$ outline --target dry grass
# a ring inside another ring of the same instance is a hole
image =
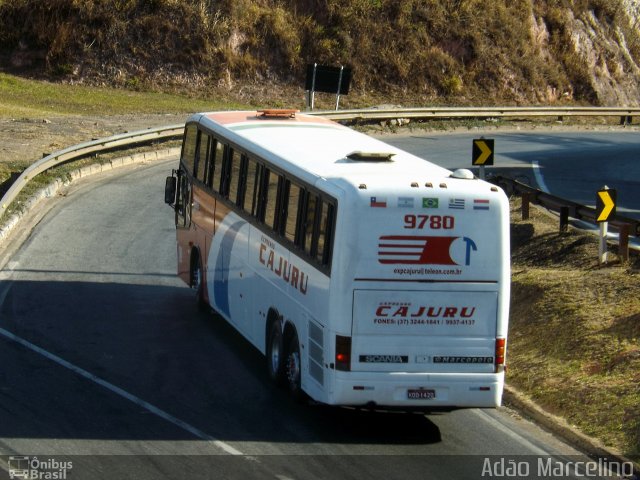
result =
[[[574,231],[561,235],[557,233],[558,221],[534,209],[530,221],[519,220],[518,201],[514,201],[512,216],[512,253],[513,273],[508,382],[525,391],[548,410],[565,418],[584,432],[597,438],[636,460],[640,459],[640,271],[638,257],[632,257],[632,264],[621,264],[615,257],[610,265],[600,267],[597,263],[597,239],[589,233]]]
[[[14,0],[0,4],[0,65],[21,72],[67,81],[117,86],[135,90],[233,91],[240,84],[301,86],[307,62],[351,65],[354,70],[354,90],[361,96],[385,94],[388,102],[411,99],[414,103],[541,103],[564,100],[564,96],[549,97],[549,92],[570,93],[577,102],[597,102],[584,58],[571,49],[572,19],[598,18],[612,39],[621,34],[637,64],[640,53],[640,33],[629,25],[619,0],[594,0],[541,2],[530,0],[480,2],[476,0],[156,0],[81,1],[71,0]],[[549,33],[544,41],[536,35],[533,19]]]

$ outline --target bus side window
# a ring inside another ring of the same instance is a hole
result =
[[[182,149],[181,159],[188,173],[192,176],[195,172],[194,169],[198,138],[198,129],[194,124],[186,126]]]
[[[333,234],[333,227],[334,223],[333,219],[334,215],[334,206],[331,204],[323,201],[322,203],[318,226],[316,230],[316,242],[317,244],[316,259],[321,265],[328,265],[330,261],[331,249],[331,242]]]
[[[215,140],[215,147],[216,148],[212,147],[211,166],[212,171],[209,182],[209,186],[216,192],[221,192],[221,185],[224,156],[224,144],[218,140]]]
[[[229,187],[228,192],[228,196],[229,200],[236,204],[240,203],[239,202],[239,186],[241,179],[240,173],[241,169],[242,156],[240,152],[232,150],[229,167],[228,174],[228,182]]]
[[[209,142],[207,160],[205,176],[205,183],[208,187],[212,187],[213,175],[214,169],[216,148],[217,142],[214,137],[208,137],[210,138]]]
[[[302,224],[301,241],[301,245],[305,252],[314,257],[317,247],[317,242],[314,242],[314,229],[316,224],[317,212],[319,206],[320,206],[318,197],[314,194],[307,192],[305,194],[304,216]]]
[[[278,198],[278,188],[282,177],[266,168],[263,168],[263,174],[260,197],[261,205],[259,209],[259,216],[267,226],[277,230],[277,220],[278,216],[275,213],[279,211]]]
[[[233,150],[227,145],[224,146],[223,158],[221,168],[221,179],[220,188],[219,192],[223,197],[228,198],[231,166],[230,167],[231,159],[233,154]]]
[[[251,215],[256,215],[256,188],[258,184],[257,177],[258,179],[258,165],[254,160],[246,158],[246,166],[244,175],[245,181],[244,180],[243,203],[243,207],[245,211]]]
[[[285,187],[286,191],[285,192],[285,207],[284,218],[282,228],[285,238],[295,243],[299,239],[299,235],[296,235],[298,219],[298,213],[301,200],[301,189],[298,185],[287,180]]]
[[[196,156],[196,178],[204,183],[206,179],[205,177],[207,171],[206,167],[208,155],[209,141],[210,136],[204,133],[205,132],[200,132],[200,136]]]

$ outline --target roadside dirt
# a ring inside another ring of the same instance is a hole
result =
[[[31,163],[46,154],[76,144],[90,140],[122,133],[184,122],[188,114],[146,115],[123,115],[103,117],[69,116],[50,117],[37,119],[18,118],[12,119],[0,118],[0,163]]]
[[[507,382],[522,391],[549,412],[564,418],[571,425],[636,461],[640,458],[640,258],[634,253],[626,264],[620,261],[614,245],[610,245],[610,261],[603,266],[598,263],[598,241],[596,235],[580,230],[571,229],[566,233],[559,233],[559,219],[547,212],[533,207],[529,220],[521,220],[520,199],[513,197],[511,224],[512,262],[512,285]]]

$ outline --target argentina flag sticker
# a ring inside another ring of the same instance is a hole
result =
[[[397,206],[401,208],[413,208],[414,206],[414,199],[410,197],[398,197],[398,201]]]

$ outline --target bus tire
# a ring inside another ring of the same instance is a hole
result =
[[[284,385],[286,377],[285,372],[285,362],[283,334],[280,327],[280,323],[277,319],[272,321],[268,333],[266,345],[266,354],[267,368],[270,379],[277,385],[280,386]]]
[[[196,305],[200,311],[206,311],[208,306],[204,298],[204,292],[203,271],[202,262],[199,254],[195,252],[195,257],[192,262],[191,275],[191,286],[195,293]]]
[[[300,402],[306,397],[301,387],[301,359],[300,348],[297,334],[294,332],[290,337],[287,348],[285,366],[286,380],[289,392],[296,401]]]

